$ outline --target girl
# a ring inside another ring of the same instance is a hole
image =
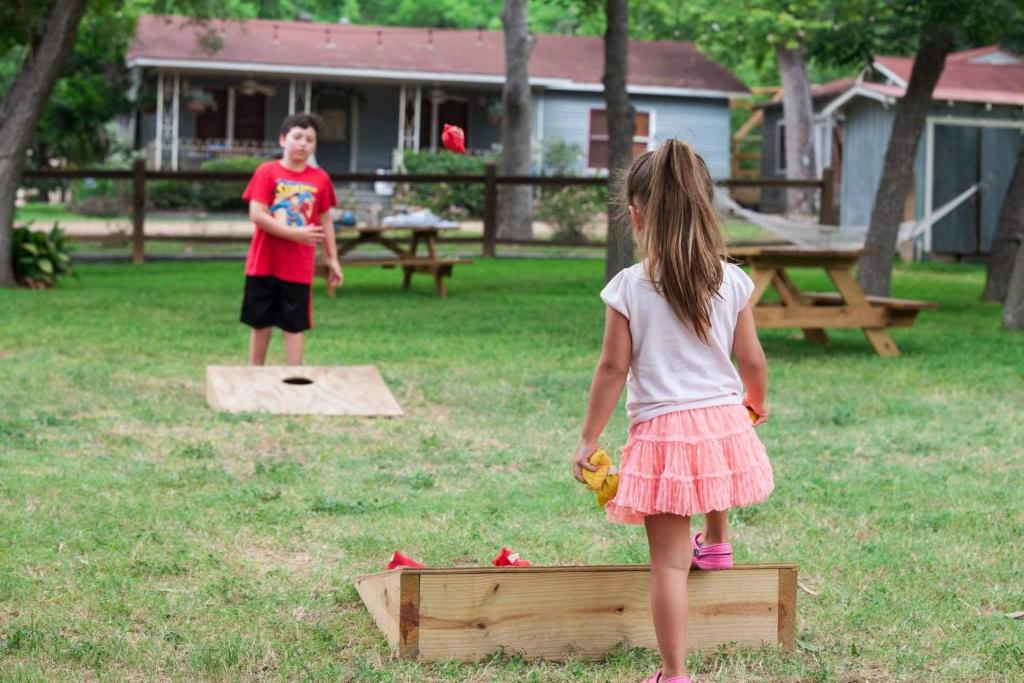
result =
[[[593,378],[580,442],[573,457],[575,477],[582,482],[581,469],[596,470],[588,461],[626,383],[629,436],[621,456],[618,493],[605,509],[611,521],[646,525],[651,567],[651,610],[662,666],[646,683],[689,683],[686,668],[687,579],[690,568],[717,569],[732,567],[732,548],[728,542],[727,509],[763,501],[773,489],[772,471],[763,446],[752,428],[767,421],[765,356],[758,340],[749,300],[754,285],[738,267],[723,262],[724,243],[712,204],[714,187],[704,161],[686,143],[673,139],[635,159],[627,172],[623,194],[644,261],[618,273],[600,294],[607,306],[602,354]],[[705,532],[689,539],[691,516],[705,515]],[[729,359],[736,357],[738,372]]]

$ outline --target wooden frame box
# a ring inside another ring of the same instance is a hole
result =
[[[403,412],[375,366],[207,366],[206,371],[206,390],[207,402],[213,409],[234,413],[251,411],[290,415],[371,416],[402,416]]]
[[[354,581],[359,594],[378,627],[401,658],[423,661],[480,660],[500,649],[532,659],[561,660],[571,656],[600,658],[621,643],[629,647],[656,647],[649,605],[649,568],[646,564],[515,568],[404,568],[359,577]],[[772,644],[787,650],[794,647],[797,571],[794,564],[760,564],[713,572],[691,571],[688,584],[689,606],[688,638],[690,650],[708,650],[733,642],[753,645]]]

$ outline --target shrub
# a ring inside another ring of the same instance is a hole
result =
[[[405,202],[425,206],[440,216],[449,217],[464,215],[478,217],[483,215],[484,205],[484,191],[482,183],[411,183],[400,187],[400,199]],[[434,174],[483,175],[486,163],[497,162],[497,154],[476,155],[472,154],[457,154],[446,150],[437,152],[423,151],[404,153],[404,163],[406,171],[411,174]]]
[[[198,188],[196,182],[173,180],[155,180],[146,182],[146,205],[147,209],[170,210],[177,210],[196,209],[200,207]]]
[[[45,288],[55,286],[58,277],[65,275],[74,275],[68,246],[63,232],[56,222],[50,231],[32,231],[29,226],[17,226],[13,231],[12,259],[16,279],[22,284],[31,288]]]
[[[537,204],[536,217],[554,226],[554,239],[582,242],[586,241],[585,228],[606,205],[606,188],[570,185],[561,187],[545,187]]]
[[[69,208],[74,212],[85,215],[105,217],[123,215],[129,212],[131,201],[131,186],[129,182],[103,178],[85,178],[78,180],[73,180],[70,184],[70,197]]]
[[[582,242],[586,242],[585,227],[606,206],[607,192],[606,187],[573,186],[569,185],[560,187],[544,187],[537,204],[536,217],[554,226],[554,235],[556,239]],[[549,174],[559,176],[575,176],[583,155],[579,145],[555,139],[545,145],[544,163],[545,169]]]
[[[247,204],[240,198],[246,181],[203,181],[158,180],[147,182],[146,193],[146,203],[148,208],[162,210],[191,210],[215,212],[220,211],[243,211]],[[214,172],[237,172],[250,173],[267,159],[252,157],[228,157],[206,161],[201,165],[200,170]]]
[[[211,182],[207,181],[197,185],[197,199],[200,206],[207,211],[240,211],[246,209],[246,204],[241,197],[246,181],[229,181]],[[229,157],[204,162],[201,166],[201,171],[220,172],[238,172],[251,173],[267,159],[252,157]]]

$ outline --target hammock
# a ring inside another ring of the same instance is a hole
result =
[[[823,225],[809,220],[801,221],[778,215],[760,213],[744,208],[724,192],[716,192],[715,197],[716,208],[723,214],[729,212],[763,228],[780,238],[806,249],[858,249],[864,246],[868,230],[867,225]],[[935,223],[947,215],[963,202],[979,190],[979,184],[974,184],[959,195],[950,200],[928,215],[916,220],[905,221],[900,224],[897,243],[913,240],[925,232]]]

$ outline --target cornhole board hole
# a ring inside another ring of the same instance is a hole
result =
[[[600,658],[618,646],[657,648],[649,604],[649,567],[644,565],[512,568],[403,568],[359,577],[354,581],[358,592],[378,627],[401,658],[422,661],[460,660],[471,661],[485,659],[499,649],[531,659],[562,660],[570,656]],[[691,571],[688,584],[689,608],[688,641],[691,651],[712,650],[726,643],[777,646],[788,651],[794,647],[797,571],[795,564],[760,564],[713,572]]]
[[[402,416],[403,411],[389,390],[375,366],[208,366],[206,370],[206,393],[208,404],[214,409],[233,413],[250,411],[294,415],[377,416]]]

